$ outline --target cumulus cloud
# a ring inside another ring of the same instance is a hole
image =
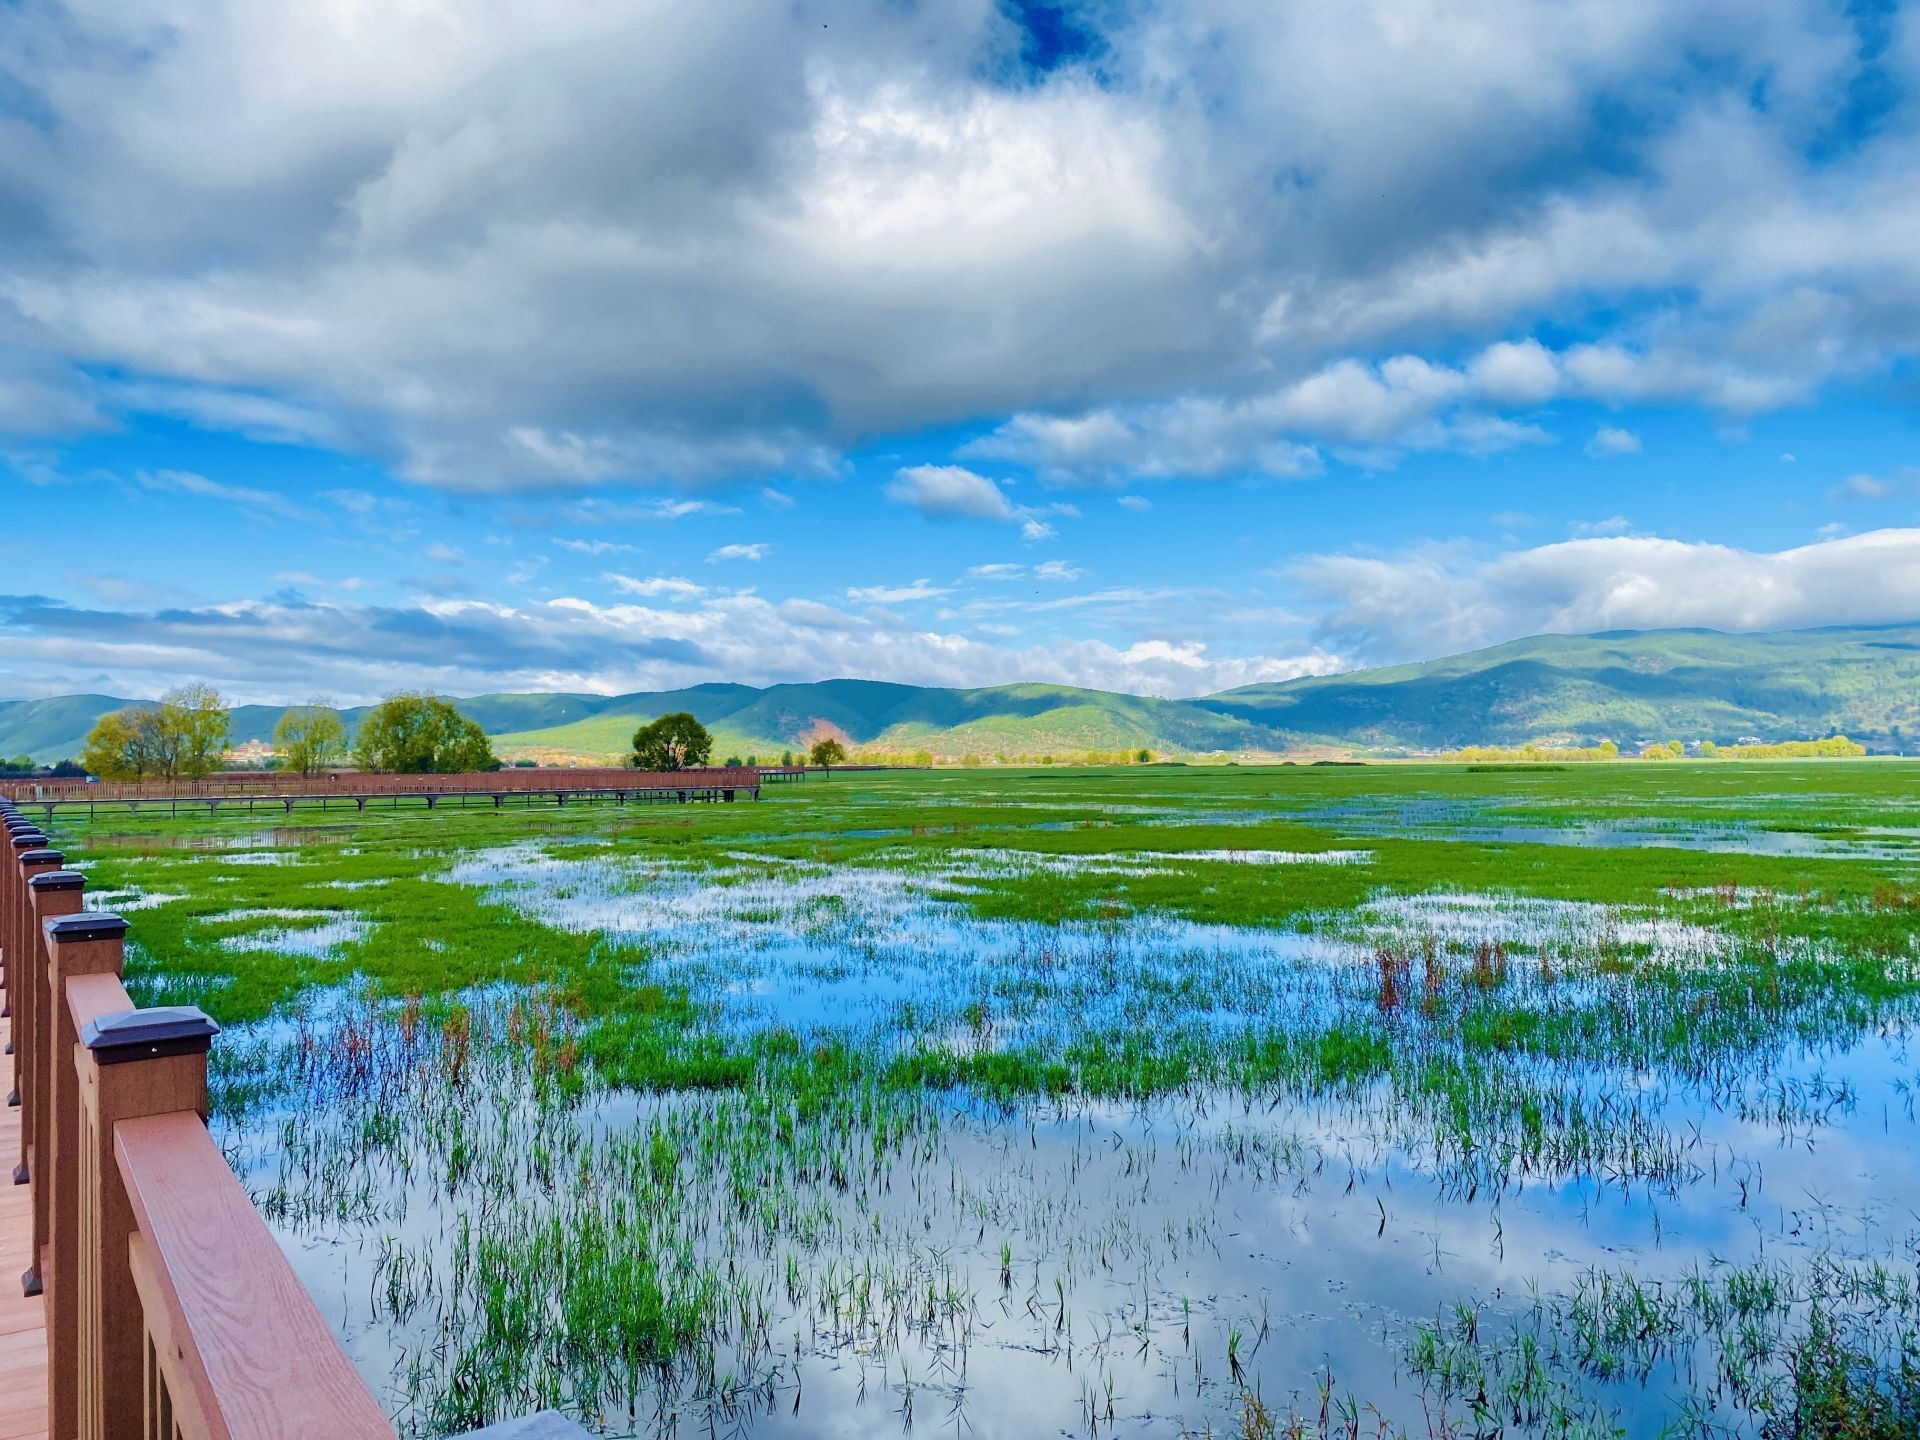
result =
[[[763,559],[772,547],[766,543],[756,542],[754,543],[729,543],[713,549],[706,557],[708,563],[738,560],[757,562]]]
[[[934,518],[963,517],[1010,521],[1017,518],[1016,509],[998,483],[985,476],[957,465],[921,465],[900,469],[886,487],[887,498]]]
[[[278,703],[321,687],[345,703],[369,700],[398,687],[428,687],[455,694],[515,690],[616,693],[722,680],[768,685],[850,674],[915,684],[974,686],[1039,680],[1143,693],[1187,695],[1339,667],[1337,658],[1309,647],[1297,654],[1218,653],[1195,641],[1081,639],[1019,646],[954,630],[907,625],[881,608],[852,613],[824,603],[734,594],[670,609],[639,603],[600,604],[573,596],[513,605],[462,599],[433,600],[414,606],[364,606],[285,599],[149,611],[82,609],[37,596],[0,597],[0,663],[30,691],[56,693],[87,687],[137,695],[155,693],[185,674],[208,679],[238,702]]]
[[[1642,446],[1640,439],[1635,433],[1623,428],[1603,425],[1597,428],[1595,433],[1586,446],[1585,453],[1591,458],[1606,459],[1623,457],[1640,453]]]
[[[1380,663],[1461,651],[1535,633],[1586,633],[1605,630],[1690,627],[1753,632],[1827,625],[1905,623],[1920,615],[1920,529],[1884,529],[1771,553],[1646,536],[1592,537],[1488,556],[1458,547],[1431,547],[1396,557],[1318,554],[1289,567],[1290,578],[1324,613],[1315,632],[1323,644]]]
[[[0,60],[16,114],[1,164],[11,215],[0,254],[0,432],[69,435],[149,412],[256,437],[371,454],[415,480],[455,490],[834,478],[851,438],[1013,415],[993,444],[1071,476],[1305,474],[1340,447],[1489,449],[1541,439],[1525,410],[1574,393],[1756,413],[1889,368],[1920,349],[1920,263],[1912,20],[1883,45],[1872,13],[1813,0],[1498,0],[1470,11],[1368,0],[1340,6],[1082,6],[1101,68],[1030,66],[1015,7],[832,0],[784,10],[733,0],[674,10],[588,3],[455,9],[400,0],[377,11],[213,0],[142,0],[142,4],[0,8]],[[1850,117],[1868,92],[1884,106],[1869,125]],[[1533,333],[1581,337],[1553,353]]]

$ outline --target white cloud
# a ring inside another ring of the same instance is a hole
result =
[[[220,483],[195,473],[176,470],[163,470],[151,473],[141,472],[137,482],[147,490],[164,493],[175,493],[229,504],[255,518],[265,520],[285,520],[303,524],[324,524],[323,519],[309,509],[281,494],[257,488]]]
[[[596,557],[619,553],[640,553],[639,548],[627,543],[604,540],[587,540],[575,538],[555,538],[552,543],[558,548],[579,554]]]
[[[428,545],[425,552],[427,558],[437,563],[446,564],[465,564],[467,556],[457,548],[441,542],[435,542]]]
[[[848,588],[845,593],[848,599],[866,604],[889,605],[923,601],[953,594],[950,588],[932,585],[928,579],[923,578],[906,585],[859,587]]]
[[[609,571],[602,577],[622,593],[639,597],[689,599],[705,595],[705,587],[680,577],[635,577]]]
[[[1624,457],[1640,453],[1642,446],[1639,437],[1634,433],[1623,428],[1601,425],[1584,449],[1588,457],[1603,459]]]
[[[1769,553],[1644,536],[1586,538],[1486,557],[1457,547],[1434,547],[1393,558],[1346,555],[1312,556],[1289,568],[1291,577],[1307,596],[1327,608],[1317,632],[1322,642],[1373,661],[1387,662],[1456,652],[1530,634],[1697,626],[1734,631],[1758,631],[1827,625],[1900,623],[1920,617],[1920,530],[1890,528]]]
[[[1147,497],[1131,494],[1127,494],[1116,497],[1116,503],[1123,508],[1139,513],[1143,513],[1152,509],[1152,503]]]
[[[1187,639],[1057,639],[1025,646],[903,623],[882,609],[853,613],[813,600],[776,601],[734,593],[672,608],[625,602],[605,606],[575,596],[515,604],[444,598],[402,608],[297,602],[242,602],[188,610],[102,612],[13,597],[0,612],[0,662],[24,688],[58,694],[86,683],[128,694],[152,694],[188,675],[209,680],[238,702],[276,703],[324,688],[345,704],[365,701],[396,688],[427,687],[454,694],[523,690],[572,690],[602,693],[671,688],[712,680],[767,684],[855,675],[903,683],[964,686],[1043,681],[1152,694],[1198,695],[1244,683],[1340,669],[1339,659],[1312,646],[1293,654],[1224,653]]]
[[[962,517],[1010,521],[1017,518],[1016,509],[996,482],[967,468],[953,465],[921,465],[900,469],[886,487],[887,498],[916,509],[924,515],[935,518]]]
[[[740,0],[669,11],[569,1],[458,12],[154,0],[146,4],[0,8],[0,48],[24,123],[9,133],[7,191],[20,235],[59,238],[10,248],[0,296],[0,430],[69,435],[134,412],[373,455],[418,480],[453,489],[836,478],[850,439],[1016,414],[1000,439],[1077,478],[1307,473],[1324,447],[1466,448],[1533,438],[1450,425],[1463,404],[1505,421],[1563,394],[1697,404],[1738,417],[1886,373],[1920,349],[1920,211],[1910,17],[1883,52],[1864,19],[1815,0],[1501,0],[1473,9],[1396,3],[1078,7],[1101,53],[1097,82],[1080,65],[1029,73],[1007,8],[985,3],[918,8],[843,0],[783,11]],[[1836,138],[1862,84],[1877,84],[1886,112]],[[1584,342],[1552,354],[1529,337],[1550,327]]]
[[[762,560],[772,547],[766,543],[756,542],[754,543],[731,543],[715,548],[705,557],[708,563],[733,560],[741,560],[755,562]]]
[[[1571,532],[1577,537],[1605,537],[1625,535],[1633,530],[1632,522],[1626,516],[1614,515],[1600,520],[1575,523]]]
[[[1067,561],[1055,559],[1042,562],[1033,568],[1035,577],[1042,580],[1056,582],[1069,582],[1083,578],[1085,571]]]
[[[1911,491],[1920,491],[1920,466],[1905,466],[1889,475],[1879,476],[1863,472],[1852,474],[1829,492],[1830,498],[1837,500],[1868,501],[1887,500]]]

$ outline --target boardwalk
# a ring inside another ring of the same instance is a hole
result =
[[[22,1298],[19,1276],[28,1266],[31,1230],[30,1188],[11,1184],[11,1175],[0,1174],[0,1440],[39,1440],[46,1435],[46,1402],[47,1390],[43,1301]],[[19,1152],[20,1109],[0,1106],[0,1155],[8,1158],[7,1170]],[[0,1025],[10,1036],[12,1021],[4,1020]]]

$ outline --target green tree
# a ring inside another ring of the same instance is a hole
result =
[[[498,768],[486,735],[477,723],[461,715],[450,702],[434,694],[403,692],[388,697],[372,709],[360,725],[354,749],[356,762],[364,769],[408,773],[457,773]]]
[[[275,726],[273,741],[278,768],[303,776],[310,776],[339,762],[347,753],[347,731],[339,713],[326,700],[315,698],[301,706],[288,708]]]
[[[636,769],[658,772],[668,772],[704,766],[709,762],[712,750],[712,736],[700,722],[688,712],[673,712],[662,716],[638,729],[633,736],[633,752],[629,763]]]
[[[847,759],[847,752],[839,740],[832,737],[826,737],[815,742],[808,753],[808,763],[816,767],[826,770],[837,764],[844,764]]]
[[[106,780],[199,779],[215,771],[228,744],[230,714],[222,697],[208,685],[196,684],[169,690],[157,705],[131,708],[101,716],[87,737],[80,761],[89,773]]]
[[[200,779],[218,769],[222,755],[229,747],[231,713],[223,697],[209,685],[193,684],[170,690],[161,696],[158,712],[158,748],[162,758],[159,774],[164,778]]]
[[[144,778],[149,772],[150,761],[142,737],[139,721],[142,711],[123,709],[103,715],[97,720],[85,739],[79,762],[88,773],[105,781],[129,781]]]

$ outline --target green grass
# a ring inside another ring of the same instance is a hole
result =
[[[1541,1191],[1615,1195],[1642,1226],[1629,1259],[1547,1290],[1531,1314],[1494,1295],[1406,1335],[1405,1393],[1379,1392],[1381,1434],[1417,1433],[1395,1403],[1431,1402],[1428,1434],[1612,1434],[1620,1405],[1652,1406],[1687,1433],[1690,1403],[1738,1391],[1746,1434],[1891,1435],[1912,1418],[1903,1235],[1874,1236],[1871,1257],[1807,1255],[1800,1240],[1688,1282],[1661,1273],[1660,1209],[1725,1191],[1733,1234],[1746,1234],[1747,1170],[1896,1099],[1801,1075],[1796,1064],[1907,1033],[1920,1003],[1920,867],[1881,833],[1915,824],[1917,764],[1857,762],[1485,769],[1440,766],[944,771],[817,778],[735,806],[339,812],[257,834],[258,820],[112,816],[59,829],[97,890],[138,890],[128,983],[143,1000],[194,1000],[234,1028],[216,1050],[216,1123],[262,1207],[295,1243],[346,1246],[358,1335],[384,1337],[369,1370],[407,1429],[437,1435],[552,1403],[619,1434],[745,1422],[871,1362],[893,1407],[965,1404],[967,1355],[989,1385],[997,1346],[1074,1359],[1082,1428],[1103,1429],[1119,1355],[1151,1355],[1177,1388],[1119,1369],[1135,1405],[1217,1432],[1342,1434],[1339,1390],[1302,1402],[1319,1331],[1263,1346],[1266,1322],[1212,1300],[1178,1328],[1099,1296],[1228,1245],[1250,1219],[1211,1211],[1222,1186],[1272,1202],[1345,1183],[1357,1224],[1391,1237],[1412,1194],[1486,1225]],[[1812,836],[1830,855],[1486,842],[1485,826],[1606,824],[1680,840],[1742,834]],[[783,945],[802,938],[810,984],[918,982],[871,1011],[741,1012],[738,986],[781,981]],[[1177,1213],[1075,1227],[1062,1200],[1190,1194]],[[1085,1184],[1027,1158],[1043,1131]],[[1510,921],[1498,934],[1447,921],[1460,905]],[[454,866],[478,859],[505,879],[455,883]],[[1270,937],[1277,953],[1213,944],[1214,935]],[[299,935],[352,919],[322,954]],[[655,929],[592,917],[691,915]],[[1781,1232],[1801,1197],[1766,1198]],[[1736,1155],[1725,1116],[1757,1137]]]

